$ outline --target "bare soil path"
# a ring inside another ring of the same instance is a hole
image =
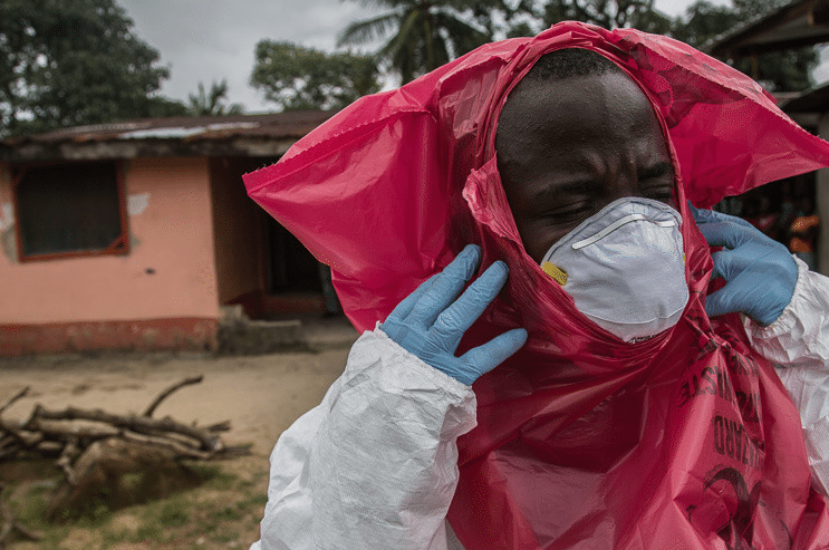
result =
[[[0,402],[27,386],[32,387],[28,396],[13,404],[3,416],[25,420],[37,403],[54,410],[65,407],[98,408],[114,413],[139,413],[166,387],[189,376],[204,375],[203,383],[182,388],[164,401],[153,415],[158,418],[168,415],[181,422],[205,425],[230,420],[233,429],[222,436],[228,444],[253,443],[252,456],[221,462],[212,479],[203,486],[163,502],[112,512],[105,510],[87,525],[64,526],[56,530],[46,527],[47,539],[39,544],[15,540],[12,548],[173,548],[247,548],[258,536],[258,523],[264,508],[269,453],[281,432],[303,413],[320,402],[329,386],[343,370],[350,345],[358,334],[341,320],[309,327],[309,342],[316,351],[237,357],[174,354],[29,357],[17,359],[0,359]],[[20,487],[9,498],[22,517],[36,513],[31,503]],[[0,481],[13,484],[23,479],[4,479],[0,469]],[[6,469],[6,476],[19,476]]]

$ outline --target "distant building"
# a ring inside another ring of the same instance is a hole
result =
[[[764,13],[712,41],[705,50],[710,54],[721,59],[756,58],[760,54],[822,44],[829,42],[829,0],[795,0],[782,6]],[[757,190],[760,195],[765,194],[781,219],[792,213],[785,211],[792,205],[796,214],[798,202],[804,199],[811,202],[814,213],[821,221],[813,253],[816,258],[816,266],[821,273],[829,276],[829,170],[823,169],[814,174],[810,174],[775,183]],[[815,89],[799,93],[775,93],[780,107],[805,129],[829,140],[829,84],[825,83]],[[786,235],[779,239],[788,245],[790,241]]]
[[[290,234],[247,197],[240,175],[275,162],[294,142],[329,117],[331,113],[311,111],[268,115],[155,119],[75,128],[0,142],[0,355],[108,349],[214,349],[221,306],[241,303],[253,318],[303,311],[325,311],[317,262]]]

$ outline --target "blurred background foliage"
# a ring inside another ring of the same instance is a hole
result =
[[[345,25],[338,38],[339,52],[327,52],[268,38],[258,41],[250,81],[278,111],[296,109],[339,109],[361,96],[379,91],[385,82],[401,85],[487,42],[508,37],[530,36],[559,21],[573,19],[609,28],[628,27],[671,36],[699,48],[742,23],[788,3],[784,0],[732,0],[730,7],[699,0],[677,18],[659,12],[650,0],[351,0],[370,5],[377,10],[377,16]],[[240,114],[243,106],[229,103],[227,82],[199,83],[187,103],[164,97],[160,92],[162,80],[169,78],[171,67],[161,65],[159,52],[134,34],[132,19],[112,0],[2,0],[0,10],[0,136],[8,137],[68,127],[147,117]],[[734,66],[755,78],[771,91],[799,91],[812,87],[811,73],[819,62],[817,48],[811,47],[735,61]]]

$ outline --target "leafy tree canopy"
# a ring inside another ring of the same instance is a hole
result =
[[[330,54],[284,42],[261,41],[257,46],[255,66],[250,84],[264,91],[266,98],[277,103],[284,109],[317,108],[339,108],[360,96],[377,90],[378,62],[384,70],[398,74],[405,83],[491,40],[502,37],[530,36],[559,21],[578,20],[607,28],[632,27],[648,32],[672,36],[699,48],[745,21],[786,4],[789,0],[732,0],[732,6],[718,6],[707,0],[698,0],[680,17],[672,18],[656,9],[652,0],[357,0],[380,7],[382,14],[349,24],[340,35],[339,45],[383,43],[373,57],[348,54]],[[793,91],[806,89],[813,84],[810,75],[819,60],[815,47],[767,54],[754,58],[729,61],[738,69],[752,76],[771,91]]]
[[[543,9],[543,21],[546,26],[565,20],[574,20],[591,23],[609,29],[613,29],[621,27],[632,27],[646,32],[665,34],[671,30],[671,18],[655,9],[653,0],[548,0]]]
[[[133,23],[113,0],[3,0],[0,4],[0,133],[8,135],[42,131],[60,127],[100,123],[126,118],[180,114],[186,111],[183,104],[156,96],[162,79],[169,77],[169,68],[156,66],[160,54],[132,32]]]
[[[254,68],[250,78],[251,85],[264,92],[265,98],[276,103],[284,110],[311,109],[335,109],[343,107],[362,96],[379,91],[380,87],[378,80],[379,72],[372,56],[347,53],[328,53],[286,42],[263,40],[256,44]]]
[[[576,20],[596,24],[605,28],[631,27],[648,32],[668,35],[688,43],[698,48],[703,48],[711,41],[749,20],[787,4],[790,0],[732,0],[732,6],[717,5],[707,0],[699,0],[688,8],[683,16],[672,18],[654,9],[653,0],[547,0],[535,16],[541,19],[544,27],[565,20]],[[753,77],[770,91],[800,91],[812,86],[811,72],[817,65],[819,59],[815,47],[764,54],[751,58],[729,60],[737,69]],[[508,36],[532,35],[536,30],[533,25],[523,21],[509,29]]]

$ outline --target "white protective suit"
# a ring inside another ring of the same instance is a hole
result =
[[[253,544],[250,550],[315,550],[342,549],[447,550],[463,549],[444,520],[458,479],[456,438],[475,427],[476,398],[471,388],[436,370],[397,345],[380,330],[364,333],[352,347],[344,373],[330,388],[321,404],[300,417],[279,439],[271,455],[271,471],[267,505],[261,527],[261,540]],[[769,360],[780,365],[777,371],[800,412],[815,485],[826,494],[829,483],[829,279],[811,271],[798,259],[799,277],[791,303],[773,325],[764,328],[747,319],[746,328],[754,347]]]

